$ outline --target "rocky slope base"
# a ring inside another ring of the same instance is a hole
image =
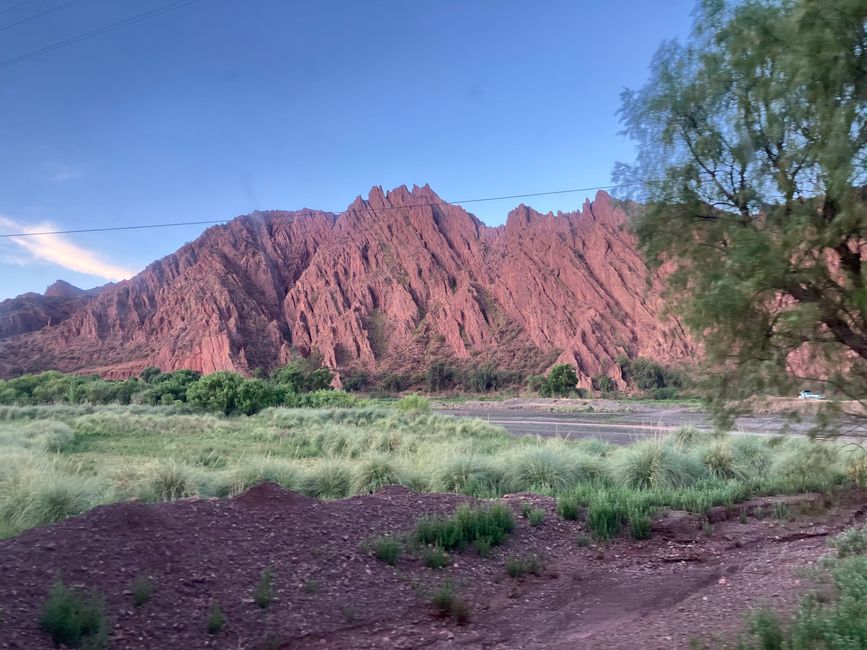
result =
[[[132,376],[151,364],[165,370],[188,368],[200,371],[269,369],[287,362],[293,354],[317,351],[330,367],[417,372],[433,360],[448,358],[493,363],[504,369],[539,372],[555,361],[573,364],[584,381],[599,372],[617,373],[611,361],[624,352],[674,364],[689,358],[694,350],[679,322],[661,319],[660,279],[650,275],[626,226],[626,214],[602,191],[578,212],[543,215],[523,205],[510,212],[505,225],[491,229],[459,206],[445,204],[428,186],[384,192],[378,186],[339,215],[311,210],[254,213],[206,230],[198,239],[147,267],[141,274],[83,298],[76,294],[55,305],[51,296],[26,295],[0,305],[0,377],[51,369],[100,373],[112,377]]]

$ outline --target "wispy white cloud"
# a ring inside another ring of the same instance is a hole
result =
[[[52,263],[67,269],[112,281],[117,281],[128,278],[137,273],[134,269],[114,264],[95,251],[76,245],[62,235],[40,235],[36,236],[10,237],[4,239],[11,242],[28,255],[31,261],[39,261]],[[50,231],[59,229],[54,225],[46,222],[37,224],[24,224],[4,216],[0,215],[0,224],[5,232],[21,233]],[[4,253],[4,261],[20,264],[20,255],[17,259]]]
[[[64,182],[77,179],[81,177],[81,171],[71,166],[63,164],[52,163],[48,165],[49,179],[54,182]]]

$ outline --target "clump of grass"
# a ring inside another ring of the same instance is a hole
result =
[[[616,456],[614,465],[615,475],[619,482],[626,487],[635,489],[674,488],[692,485],[707,473],[698,460],[679,449],[661,440],[652,440],[636,443],[624,449]]]
[[[852,527],[839,534],[833,539],[829,541],[829,545],[837,552],[837,557],[841,559],[857,555],[867,555],[867,525],[860,527]]]
[[[440,588],[435,591],[432,597],[432,604],[437,615],[444,617],[452,616],[458,624],[466,624],[469,620],[470,611],[467,604],[455,591],[450,581],[446,580]]]
[[[736,463],[732,448],[728,442],[721,440],[716,440],[702,452],[702,460],[705,467],[710,475],[716,478],[724,480],[742,478],[743,473]]]
[[[329,461],[321,464],[314,468],[308,475],[304,491],[311,496],[328,499],[335,499],[347,497],[351,491],[351,474],[346,464],[338,461]]]
[[[682,448],[691,446],[697,442],[701,436],[701,433],[694,427],[690,425],[680,427],[670,434],[671,441],[675,445]]]
[[[392,537],[383,536],[374,540],[373,545],[374,554],[377,559],[391,565],[395,565],[401,553],[401,547],[399,541]]]
[[[514,529],[514,519],[511,509],[501,504],[484,507],[473,508],[466,504],[462,504],[451,517],[432,517],[419,520],[416,528],[415,537],[419,543],[438,546],[446,550],[464,548],[467,544],[482,540],[493,546],[499,546],[505,539],[506,535]]]
[[[600,492],[591,499],[588,507],[587,522],[590,528],[599,539],[606,540],[611,539],[620,533],[623,526],[625,515],[625,506],[608,492]]]
[[[843,473],[839,465],[839,451],[836,446],[814,441],[790,441],[787,447],[775,457],[771,469],[773,476],[788,490],[808,490],[825,491],[841,480]]]
[[[506,570],[509,576],[513,578],[520,578],[528,574],[540,575],[543,568],[543,564],[540,558],[534,554],[521,557],[510,557],[506,562]]]
[[[401,480],[400,473],[391,459],[383,453],[366,457],[356,466],[353,478],[353,492],[358,493],[372,493],[385,485],[400,484]]]
[[[541,525],[544,521],[546,513],[544,509],[538,508],[533,508],[527,513],[526,517],[530,526],[535,527]]]
[[[259,580],[254,589],[253,596],[255,603],[262,609],[266,608],[275,600],[275,591],[273,585],[273,572],[269,569],[264,569],[260,575]]]
[[[223,628],[225,624],[225,616],[222,609],[218,603],[215,601],[211,603],[208,611],[206,625],[206,629],[208,633],[214,635],[219,633]]]
[[[146,575],[140,573],[133,581],[130,589],[132,593],[133,601],[135,607],[140,607],[146,604],[151,598],[153,591],[153,581]]]
[[[628,508],[628,523],[630,534],[633,539],[640,540],[648,539],[650,537],[652,528],[652,520],[650,515],[646,509],[636,506],[632,506]]]
[[[490,459],[478,456],[468,455],[456,455],[447,457],[434,468],[432,486],[435,491],[459,493],[480,496],[486,494],[494,494],[500,491],[500,487],[503,481],[502,474]]]
[[[422,551],[422,558],[426,566],[433,569],[440,569],[446,567],[449,563],[449,556],[443,549],[437,546],[427,546]]]
[[[431,410],[430,402],[425,398],[416,394],[412,394],[395,401],[392,406],[397,410],[414,412],[429,413]]]
[[[563,455],[544,447],[526,449],[513,455],[508,462],[508,479],[512,490],[519,491],[534,490],[561,491],[575,481],[575,472]]]
[[[172,501],[193,496],[196,494],[195,480],[189,467],[173,461],[169,461],[159,465],[155,470],[150,485],[152,498],[157,501]]]
[[[493,546],[492,541],[490,537],[484,536],[486,537],[480,537],[474,540],[473,545],[475,549],[479,556],[483,558],[487,557],[490,553]]]
[[[568,495],[557,498],[556,505],[557,514],[562,518],[566,520],[578,520],[581,512],[581,504],[578,498],[574,495]]]
[[[101,597],[84,595],[71,590],[59,578],[53,585],[43,607],[39,622],[41,629],[51,635],[52,641],[57,645],[63,645],[76,648],[86,642],[90,648],[102,648],[106,647],[108,630],[104,614],[104,603]]]

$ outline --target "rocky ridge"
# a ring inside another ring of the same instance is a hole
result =
[[[8,376],[51,368],[125,377],[153,364],[165,370],[188,368],[201,371],[270,369],[288,361],[292,355],[318,352],[329,366],[384,371],[419,371],[433,360],[445,358],[495,363],[499,367],[537,373],[555,361],[574,364],[585,383],[596,372],[614,372],[613,359],[624,351],[675,364],[688,358],[694,349],[679,322],[661,319],[660,279],[649,272],[638,253],[623,210],[603,191],[575,213],[542,214],[522,204],[510,212],[504,226],[490,228],[459,206],[444,203],[428,186],[384,191],[377,186],[338,215],[314,210],[257,212],[206,230],[199,238],[147,267],[139,275],[91,294],[81,294],[68,284],[56,285],[43,296],[28,294],[0,303],[0,375]]]

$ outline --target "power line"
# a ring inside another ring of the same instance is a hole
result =
[[[595,190],[606,190],[629,186],[630,184],[597,186],[541,192],[507,195],[452,201],[444,201],[412,204],[408,206],[389,206],[378,208],[353,209],[352,212],[378,212],[419,207],[432,207],[471,203],[487,202],[510,199],[557,195],[590,191]],[[210,225],[224,223],[230,219],[222,219],[218,220],[207,220],[175,222],[94,228],[0,234],[0,238],[88,233],[162,228],[195,225]]]
[[[0,31],[4,31],[40,17],[57,11],[63,9],[80,1],[81,0],[71,0],[65,3],[42,11],[4,26],[0,27]]]
[[[1,10],[0,9],[0,14],[3,14],[23,6],[29,4],[35,0],[24,0],[24,1]]]
[[[0,69],[16,64],[39,55],[59,49],[121,28],[197,2],[200,0],[177,0],[168,4],[90,31],[56,42],[35,50],[4,60],[0,61]]]

